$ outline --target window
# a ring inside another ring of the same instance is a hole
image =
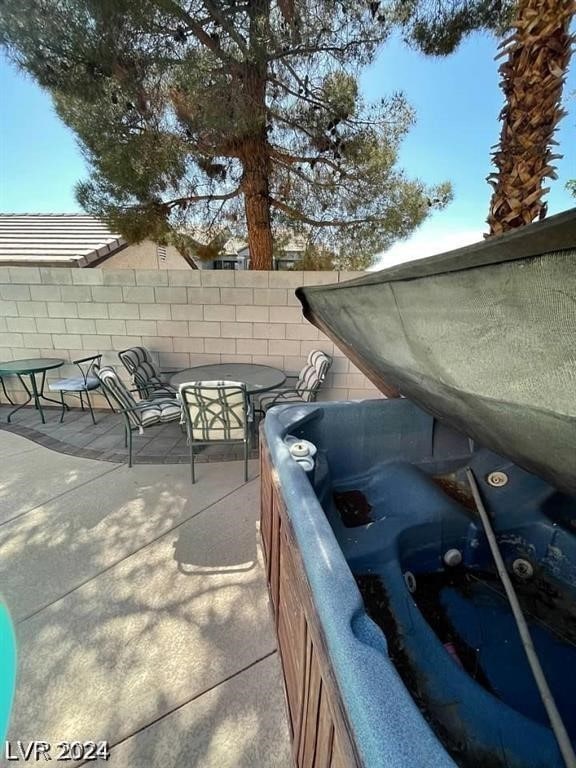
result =
[[[286,271],[290,271],[294,269],[295,262],[290,259],[275,259],[275,266],[276,270]]]
[[[236,259],[216,259],[214,262],[214,270],[236,270]]]

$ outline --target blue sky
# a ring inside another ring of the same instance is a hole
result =
[[[491,147],[498,142],[501,124],[497,119],[503,104],[503,96],[499,86],[498,61],[494,61],[498,40],[487,34],[475,34],[463,42],[455,54],[445,58],[426,57],[409,49],[398,40],[390,42],[382,51],[376,63],[363,78],[364,93],[373,99],[387,92],[401,89],[416,111],[416,123],[404,141],[399,160],[409,175],[417,176],[430,184],[450,179],[454,189],[454,200],[444,211],[433,214],[407,241],[397,243],[381,258],[381,266],[404,260],[426,256],[480,240],[487,229],[486,221],[491,190],[485,179],[491,170]],[[569,113],[563,120],[556,136],[565,158],[557,162],[558,180],[549,182],[550,190],[548,197],[549,215],[576,206],[576,201],[565,189],[566,180],[576,177],[576,60],[573,60],[564,90],[564,104]]]
[[[406,242],[396,244],[383,259],[384,263],[427,255],[481,239],[487,214],[490,191],[485,179],[490,171],[490,147],[498,141],[500,126],[498,117],[503,101],[498,84],[498,62],[494,61],[497,42],[492,36],[477,34],[465,41],[453,56],[439,59],[427,57],[410,50],[399,40],[389,41],[372,67],[362,76],[362,88],[367,98],[376,99],[396,91],[402,91],[416,111],[416,123],[402,145],[400,162],[409,176],[417,176],[428,183],[450,180],[453,184],[456,199],[445,211],[435,214]],[[74,198],[74,184],[88,173],[73,135],[56,117],[49,96],[30,79],[14,69],[4,58],[0,58],[0,212],[67,212],[81,210]],[[558,162],[559,180],[550,182],[549,215],[576,205],[564,187],[566,180],[576,177],[576,144],[574,140],[576,119],[576,65],[573,61],[564,92],[565,107],[570,111],[557,135],[564,158]]]

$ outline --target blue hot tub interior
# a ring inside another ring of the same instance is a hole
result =
[[[543,481],[441,424],[406,400],[318,405],[274,411],[265,421],[269,443],[288,434],[312,441],[318,448],[315,468],[303,487],[315,498],[308,510],[325,516],[348,567],[348,589],[361,592],[363,610],[379,627],[386,641],[380,645],[366,628],[366,616],[351,618],[352,631],[394,665],[403,682],[394,690],[368,692],[369,706],[394,707],[401,697],[410,695],[441,742],[459,766],[563,766],[494,565],[462,471],[470,465],[481,487],[507,567],[513,577],[548,681],[572,739],[576,742],[576,600],[576,499],[561,494]],[[494,488],[486,480],[495,471],[506,473],[507,484]]]

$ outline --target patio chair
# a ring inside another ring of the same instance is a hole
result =
[[[268,393],[260,398],[257,410],[262,416],[271,406],[291,403],[314,402],[332,364],[332,357],[320,350],[313,350],[309,354],[305,365],[298,375],[287,376],[287,379],[297,379],[294,386],[281,389],[275,392]]]
[[[60,420],[62,424],[65,412],[68,408],[64,398],[65,394],[80,398],[81,407],[84,412],[84,396],[85,396],[94,426],[96,422],[89,394],[89,392],[100,388],[100,382],[94,373],[94,368],[100,365],[102,355],[98,354],[84,358],[73,360],[71,363],[77,366],[80,372],[79,376],[64,378],[48,384],[48,389],[53,392],[59,392],[62,406],[62,410]]]
[[[191,473],[192,484],[195,480],[194,446],[218,443],[242,443],[244,447],[244,480],[248,481],[248,451],[249,439],[248,416],[248,400],[245,383],[230,381],[201,381],[180,384],[179,390],[190,449]]]
[[[132,347],[118,353],[119,358],[126,369],[131,375],[135,386],[142,400],[176,398],[177,390],[167,382],[163,380],[154,362],[150,351],[144,347]]]
[[[181,405],[173,399],[160,400],[160,399],[136,401],[111,365],[100,368],[95,368],[95,373],[112,403],[116,405],[115,410],[123,415],[125,431],[125,447],[128,447],[128,465],[132,468],[132,435],[135,430],[141,435],[147,427],[159,424],[181,420]]]

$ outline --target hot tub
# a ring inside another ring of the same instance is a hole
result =
[[[449,766],[505,766],[509,768],[560,768],[563,763],[529,668],[463,473],[468,465],[473,471],[490,514],[507,568],[512,574],[541,662],[571,738],[576,738],[576,710],[572,700],[576,679],[576,499],[554,489],[543,480],[478,445],[404,399],[275,408],[265,418],[262,443],[262,537],[284,675],[297,766],[355,766],[397,768],[442,768]],[[306,472],[289,453],[287,435],[307,440],[317,447],[314,470]]]

